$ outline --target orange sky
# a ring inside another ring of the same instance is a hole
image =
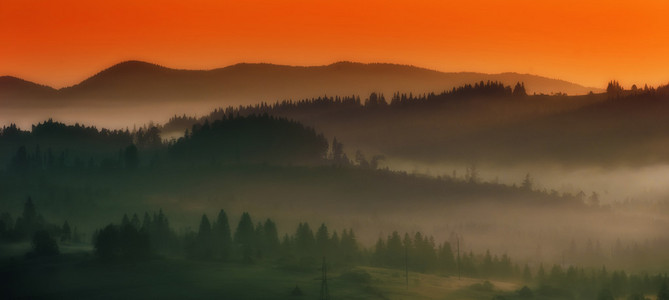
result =
[[[320,65],[342,60],[411,64],[444,71],[514,72],[531,73],[568,80],[592,86],[604,86],[609,79],[619,79],[623,84],[642,83],[657,84],[669,82],[669,0],[620,1],[616,0],[517,0],[367,1],[359,0],[271,1],[181,0],[177,1],[125,0],[102,1],[94,0],[1,0],[0,5],[0,75],[12,75],[57,87],[72,85],[102,69],[123,60],[138,59],[178,68],[213,68],[241,62],[265,62],[300,65]]]

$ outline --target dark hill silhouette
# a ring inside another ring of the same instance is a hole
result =
[[[456,89],[442,94],[414,97],[396,94],[381,101],[371,101],[372,95],[367,98],[335,97],[323,97],[250,106],[220,108],[201,118],[175,116],[162,127],[163,133],[172,132],[181,134],[193,125],[228,115],[241,115],[266,114],[295,120],[315,128],[330,137],[334,136],[343,141],[352,149],[359,149],[366,153],[381,153],[393,161],[419,161],[423,163],[448,162],[456,163],[479,162],[486,165],[511,166],[526,163],[544,163],[568,166],[645,166],[669,162],[669,156],[664,150],[668,142],[666,131],[669,122],[665,116],[669,113],[669,86],[647,89],[613,91],[609,93],[577,96],[552,95],[516,96],[509,86],[504,87],[495,81]]]
[[[19,103],[14,103],[22,100],[48,98],[52,97],[57,91],[50,87],[41,85],[18,78],[10,76],[0,76],[0,104],[3,105],[21,104]]]
[[[380,63],[367,64],[348,62],[340,62],[324,66],[300,67],[259,63],[255,64],[243,63],[213,70],[178,70],[139,61],[126,61],[113,66],[73,86],[57,90],[45,88],[43,94],[21,93],[29,83],[21,80],[4,80],[0,87],[0,96],[14,90],[9,101],[35,97],[54,98],[61,104],[76,100],[123,102],[140,100],[145,102],[158,103],[171,100],[186,101],[214,101],[218,104],[253,104],[262,101],[274,101],[282,99],[298,99],[323,95],[363,95],[375,92],[390,94],[394,92],[410,92],[417,93],[438,92],[469,83],[484,81],[499,81],[508,85],[524,81],[529,93],[552,93],[583,94],[601,89],[585,87],[564,81],[526,74],[511,73],[489,74],[467,72],[445,73],[412,66]],[[32,90],[37,89],[38,85],[34,84]]]
[[[59,120],[72,120],[109,128],[122,128],[151,121],[166,122],[169,116],[183,113],[199,115],[205,114],[217,107],[257,104],[261,102],[273,102],[285,99],[301,99],[329,95],[368,95],[374,91],[389,96],[396,92],[419,94],[449,90],[455,87],[482,81],[498,81],[512,86],[518,82],[524,82],[528,93],[550,93],[585,94],[591,91],[598,92],[602,90],[582,86],[564,81],[532,75],[511,73],[493,74],[471,73],[446,73],[405,65],[375,63],[371,64],[341,62],[328,65],[303,67],[257,63],[243,63],[210,70],[188,70],[174,69],[138,61],[128,61],[113,66],[73,86],[57,90],[20,80],[6,80],[0,87],[0,119],[8,125],[13,121],[24,127],[51,117]]]

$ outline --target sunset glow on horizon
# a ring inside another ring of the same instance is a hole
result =
[[[6,0],[0,4],[0,75],[10,75],[56,87],[73,85],[103,69],[124,60],[142,60],[174,68],[211,69],[241,62],[262,62],[296,65],[323,65],[342,60],[407,64],[448,72],[469,71],[491,73],[510,72],[529,73],[571,81],[588,86],[603,87],[608,80],[617,79],[624,85],[639,84],[659,85],[669,83],[669,1],[569,1],[489,0],[459,1],[298,1],[208,1],[139,1],[121,0],[104,2],[75,0],[57,1],[27,0]]]

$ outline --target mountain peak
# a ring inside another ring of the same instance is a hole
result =
[[[134,60],[127,60],[129,61],[124,61],[114,65],[100,72],[100,73],[107,72],[135,72],[147,70],[151,70],[152,71],[157,70],[168,69],[168,68],[154,64],[142,61]]]
[[[38,92],[43,93],[48,92],[55,91],[53,88],[35,83],[19,78],[12,76],[0,76],[0,94],[25,93],[33,93]]]

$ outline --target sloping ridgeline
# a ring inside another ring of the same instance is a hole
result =
[[[208,121],[201,125],[195,125],[190,132],[169,146],[169,152],[174,158],[188,162],[211,163],[262,163],[285,164],[309,164],[323,162],[328,149],[328,142],[322,134],[317,134],[313,128],[306,127],[300,123],[286,119],[265,115],[251,115],[242,117],[224,116],[220,119],[210,123]]]

